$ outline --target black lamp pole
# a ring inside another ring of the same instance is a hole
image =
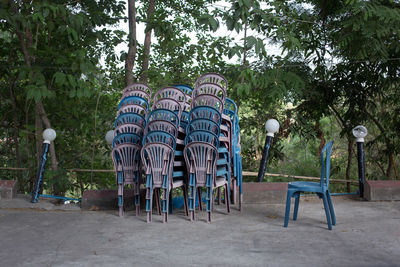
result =
[[[364,141],[357,141],[357,150],[358,164],[358,168],[359,188],[359,194],[362,199],[364,197],[364,193],[365,175],[365,171],[364,152]]]
[[[258,175],[258,182],[262,182],[264,178],[266,167],[268,159],[269,149],[271,145],[273,138],[273,133],[271,137],[271,135],[267,134],[264,148],[261,161],[260,160],[260,165]]]

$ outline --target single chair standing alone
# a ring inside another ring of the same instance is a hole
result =
[[[329,230],[332,230],[332,225],[336,225],[336,219],[334,209],[329,190],[330,161],[332,149],[333,141],[331,141],[325,145],[321,152],[321,177],[319,183],[315,182],[305,182],[301,181],[297,182],[292,182],[288,184],[287,200],[286,205],[285,217],[284,222],[284,227],[288,226],[290,212],[291,200],[292,197],[295,198],[295,203],[293,216],[293,220],[297,219],[298,210],[300,198],[300,194],[303,192],[309,192],[316,193],[319,197],[323,199],[323,202],[328,225]]]

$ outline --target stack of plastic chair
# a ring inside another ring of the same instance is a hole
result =
[[[136,210],[136,215],[140,214],[140,195],[141,173],[141,166],[140,155],[141,147],[145,124],[145,118],[148,111],[151,89],[145,84],[136,83],[129,86],[124,89],[122,97],[118,107],[117,117],[114,124],[115,128],[114,134],[112,156],[116,173],[116,178],[118,186],[118,196],[119,216],[123,216],[124,212],[124,198],[123,194],[125,185],[131,185],[134,190],[134,199]]]
[[[175,171],[175,167],[183,166],[183,162],[175,161],[177,146],[183,146],[184,142],[179,137],[180,115],[181,117],[183,103],[185,102],[185,94],[177,88],[171,87],[167,87],[160,90],[154,95],[152,109],[148,115],[146,121],[146,126],[141,155],[142,160],[145,167],[146,181],[146,202],[147,222],[152,222],[153,193],[156,199],[156,203],[159,214],[163,213],[163,223],[168,221],[170,194],[171,190],[178,187],[182,187],[185,201],[184,206],[187,215],[186,192],[186,187],[183,179],[184,175],[184,171]],[[160,199],[162,203],[162,208],[160,203]]]
[[[189,208],[191,221],[195,220],[195,208],[196,192],[199,196],[199,204],[201,203],[200,198],[201,188],[206,187],[206,200],[207,222],[211,222],[211,212],[214,200],[214,189],[224,187],[226,209],[228,213],[230,212],[229,201],[229,183],[230,179],[229,168],[230,168],[229,161],[229,142],[228,135],[224,136],[221,132],[221,126],[223,106],[226,95],[226,90],[216,83],[212,83],[202,82],[203,74],[196,82],[196,86],[192,93],[192,99],[189,119],[189,123],[186,129],[186,134],[184,154],[189,177]],[[219,75],[212,73],[207,75],[223,77]]]
[[[192,95],[193,88],[187,85],[174,85],[174,87],[179,89],[185,94],[185,98],[186,100],[182,107],[182,111],[180,125],[185,130],[189,121],[189,116],[191,99],[192,99],[191,95]]]
[[[241,149],[240,142],[240,137],[239,118],[237,112],[237,107],[234,101],[230,98],[226,98],[225,102],[225,106],[223,112],[225,115],[229,116],[231,121],[232,127],[231,135],[232,139],[232,150],[233,154],[232,156],[233,178],[235,181],[232,182],[234,188],[233,190],[234,194],[233,198],[234,202],[236,199],[235,195],[236,191],[235,186],[237,185],[239,188],[239,211],[242,207],[243,196],[242,173],[242,158],[240,154]]]

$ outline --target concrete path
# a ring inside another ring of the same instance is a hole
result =
[[[296,222],[290,221],[288,228],[283,228],[284,205],[246,205],[240,214],[234,207],[230,215],[224,214],[223,206],[217,206],[211,224],[205,223],[206,213],[197,212],[197,221],[191,224],[180,210],[170,216],[168,224],[161,224],[161,216],[153,215],[154,222],[146,225],[144,212],[140,217],[135,217],[131,211],[123,218],[119,218],[116,211],[106,212],[95,211],[65,210],[61,208],[36,209],[22,207],[22,202],[15,208],[11,202],[0,205],[0,266],[280,266],[400,266],[400,202],[366,202],[333,197],[338,223],[331,232],[327,228],[322,202],[313,198],[308,197],[300,203],[299,217]]]

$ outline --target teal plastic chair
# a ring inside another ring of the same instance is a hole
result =
[[[331,141],[325,145],[321,152],[321,177],[319,183],[315,182],[305,182],[301,181],[297,182],[292,182],[288,184],[287,200],[286,205],[285,217],[284,222],[284,227],[288,226],[290,211],[291,202],[291,198],[295,198],[295,203],[293,217],[294,222],[297,218],[298,210],[300,199],[300,194],[304,192],[309,192],[316,193],[319,197],[323,199],[323,202],[327,221],[329,230],[332,230],[332,225],[336,225],[336,219],[334,209],[329,190],[330,163],[333,141]]]

